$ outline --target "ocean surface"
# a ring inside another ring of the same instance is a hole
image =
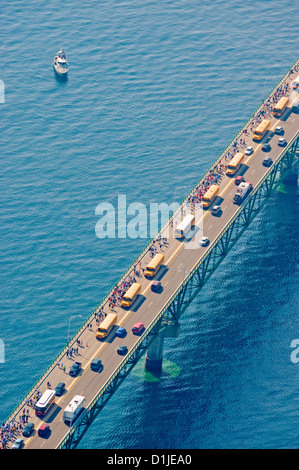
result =
[[[1,128],[0,139],[0,264],[1,313],[0,336],[5,346],[5,362],[0,364],[0,421],[5,420],[65,346],[70,316],[77,315],[71,322],[71,335],[77,331],[148,242],[150,238],[100,239],[95,236],[96,206],[103,202],[116,203],[118,195],[126,195],[128,203],[170,202],[183,199],[298,57],[299,8],[295,1],[259,1],[157,0],[15,1],[0,2],[0,77],[5,87],[5,103],[0,103]],[[143,372],[143,360],[137,365],[93,423],[79,444],[79,448],[183,449],[196,448],[298,448],[298,388],[299,366],[291,361],[291,340],[299,338],[298,317],[298,195],[294,188],[282,188],[269,201],[182,317],[179,338],[165,340],[163,372],[159,381],[150,380]],[[70,65],[69,77],[66,83],[56,80],[52,66],[53,57],[61,45],[65,48]]]

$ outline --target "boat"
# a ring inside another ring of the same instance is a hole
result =
[[[66,76],[66,75],[68,71],[68,64],[64,50],[61,47],[60,49],[54,58],[54,60],[53,65],[56,73],[60,76]]]

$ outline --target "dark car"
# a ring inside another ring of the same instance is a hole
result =
[[[81,369],[82,363],[78,362],[74,362],[69,371],[69,375],[74,376],[74,377],[78,375],[78,374]]]
[[[116,336],[122,338],[126,336],[127,332],[125,328],[123,327],[119,327],[116,332]]]
[[[38,430],[38,435],[41,437],[47,437],[49,435],[50,431],[50,426],[45,423],[43,423]]]
[[[96,358],[94,359],[93,359],[90,365],[91,370],[92,370],[96,372],[101,371],[103,367],[102,362],[100,359]]]
[[[161,288],[161,282],[157,280],[154,280],[151,285],[151,290],[154,292],[159,292]]]
[[[32,432],[33,432],[34,428],[34,423],[30,422],[28,422],[25,426],[22,433],[24,437],[29,437]]]
[[[57,396],[61,396],[63,393],[65,389],[65,383],[63,382],[59,382],[56,387],[55,390],[55,392]]]
[[[245,182],[245,180],[244,176],[240,175],[236,177],[235,180],[235,185],[239,186],[238,185],[242,182]]]
[[[270,157],[265,157],[263,160],[262,164],[264,164],[262,165],[268,167],[272,165],[273,161]]]
[[[266,143],[264,143],[262,147],[262,149],[264,152],[268,152],[272,149],[271,148],[270,144]]]
[[[117,349],[117,353],[120,355],[126,355],[128,351],[128,350],[127,346],[123,345],[120,345]]]

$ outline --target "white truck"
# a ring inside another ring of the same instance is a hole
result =
[[[63,413],[63,418],[64,422],[69,422],[72,426],[72,424],[82,409],[84,405],[85,401],[85,396],[75,395],[71,401],[66,407]]]
[[[248,182],[241,182],[238,187],[235,195],[233,200],[234,202],[234,203],[238,204],[242,203],[246,196],[248,195],[252,188],[252,183]]]

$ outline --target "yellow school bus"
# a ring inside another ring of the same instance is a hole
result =
[[[141,288],[141,284],[139,283],[133,283],[126,293],[124,295],[121,302],[121,306],[124,307],[129,307],[133,303],[137,296]]]
[[[210,205],[216,197],[219,191],[219,186],[215,184],[213,184],[207,191],[204,195],[201,202],[202,207],[205,208],[209,207]]]
[[[245,155],[245,154],[241,152],[237,152],[230,162],[227,168],[226,174],[229,175],[233,175],[239,168],[244,159]]]
[[[158,271],[165,257],[164,254],[160,253],[159,253],[157,254],[156,254],[147,266],[144,272],[144,275],[147,277],[153,277]]]
[[[254,131],[253,140],[260,141],[263,137],[267,131],[271,123],[272,122],[268,119],[264,119],[258,126]]]
[[[286,107],[289,101],[289,98],[287,97],[282,97],[275,106],[273,110],[273,115],[276,116],[281,116],[285,110]]]
[[[103,339],[107,337],[112,328],[115,324],[117,320],[117,314],[109,313],[97,329],[96,336],[97,339]]]

